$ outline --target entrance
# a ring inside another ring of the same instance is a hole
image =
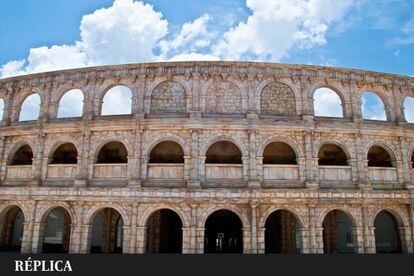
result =
[[[230,211],[226,210],[219,210],[210,215],[207,220],[205,226],[205,238],[204,253],[243,253],[243,242],[242,223],[238,216],[234,213]]]

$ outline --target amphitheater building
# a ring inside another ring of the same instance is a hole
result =
[[[96,67],[50,72],[0,79],[0,250],[27,253],[196,253],[412,253],[414,233],[414,124],[407,122],[404,101],[414,96],[414,77],[329,67],[264,63],[230,62],[166,62]],[[316,113],[314,93],[321,88],[332,91],[339,100],[338,116],[321,116]],[[382,121],[365,117],[361,95],[366,92],[374,93],[381,100],[385,116]],[[77,110],[78,114],[68,117],[68,110]]]

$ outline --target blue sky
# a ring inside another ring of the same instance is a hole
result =
[[[198,1],[192,0],[145,0],[146,5],[130,0],[70,0],[2,0],[0,32],[0,73],[2,77],[35,72],[103,64],[167,60],[205,60],[218,59],[270,61],[288,63],[314,64],[363,69],[407,75],[414,75],[414,0],[339,0],[335,1],[321,0],[225,0]],[[107,23],[113,25],[103,27]]]

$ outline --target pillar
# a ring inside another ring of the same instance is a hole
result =
[[[82,236],[82,225],[80,224],[71,224],[70,235],[69,253],[73,254],[74,253],[81,253]]]
[[[45,225],[45,223],[41,222],[36,222],[33,224],[32,239],[32,253],[41,253],[42,249],[43,240],[43,236]]]
[[[190,247],[192,237],[191,235],[191,231],[192,231],[191,227],[183,227],[182,230],[182,253],[184,254],[188,254],[192,253],[191,250],[191,245]]]
[[[136,229],[136,253],[141,254],[145,253],[146,247],[146,233],[147,227],[145,226],[137,226]]]

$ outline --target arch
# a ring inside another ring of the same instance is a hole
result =
[[[297,156],[295,152],[292,148],[291,146],[286,143],[278,141],[268,143],[263,152],[263,164],[297,164]]]
[[[405,96],[403,104],[404,108],[404,116],[407,122],[410,123],[414,123],[414,98],[409,96]]]
[[[42,221],[44,223],[44,227],[42,235],[42,253],[68,253],[69,250],[71,226],[72,222],[70,214],[65,208],[61,207],[55,207],[48,211],[42,216],[44,217]]]
[[[101,102],[101,116],[110,115],[127,115],[132,113],[132,92],[128,86],[122,85],[113,86],[105,92]]]
[[[36,120],[39,118],[40,112],[41,99],[38,93],[33,93],[25,98],[21,105],[19,115],[19,121],[31,121]]]
[[[110,141],[112,142],[108,142],[102,146],[99,150],[97,155],[97,159],[96,163],[98,164],[113,163],[127,163],[128,155],[127,149],[123,143],[119,141]]]
[[[265,148],[270,144],[274,142],[280,142],[284,143],[288,145],[292,148],[296,155],[298,159],[299,158],[303,157],[303,153],[304,154],[302,150],[295,139],[286,135],[276,134],[278,135],[266,135],[264,138],[264,142],[259,145],[257,149],[257,153],[258,155],[263,153]]]
[[[238,86],[232,82],[228,81],[216,81],[211,84],[206,91],[205,108],[205,113],[222,114],[237,114],[242,113],[242,93]]]
[[[262,90],[261,93],[261,99],[260,106],[261,114],[265,115],[282,116],[291,116],[296,115],[296,105],[295,94],[291,88],[286,84],[279,82],[268,83]]]
[[[242,221],[239,215],[232,211],[225,209],[220,209],[211,213],[207,218],[205,222],[205,230],[204,253],[243,253],[243,230],[242,232],[243,225]]]
[[[186,92],[184,87],[179,83],[175,81],[168,80],[160,83],[155,87],[151,94],[151,98],[150,111],[151,114],[175,114],[186,113],[187,109],[186,96]]]
[[[0,122],[3,121],[4,117],[4,114],[5,102],[1,97],[0,100]]]
[[[355,221],[353,217],[347,212],[338,209],[334,209],[329,211],[325,216],[322,223],[323,229],[323,235],[324,253],[332,254],[333,253],[355,253],[357,248],[356,249],[355,233],[353,233],[355,226]]]
[[[23,211],[19,206],[15,205],[9,206],[0,213],[0,251],[20,251],[23,237],[24,226],[24,222],[26,217]]]
[[[60,98],[57,115],[57,118],[65,118],[82,117],[83,111],[83,105],[84,97],[83,92],[79,89],[71,89],[64,93],[62,97]]]
[[[78,152],[75,145],[73,143],[67,142],[69,143],[63,143],[58,146],[51,154],[49,158],[49,164],[77,164]]]
[[[362,116],[364,120],[368,120],[387,121],[387,115],[383,99],[375,93],[368,91],[366,91],[362,93],[361,98],[361,104]]]
[[[146,222],[147,231],[146,236],[146,253],[182,253],[182,247],[183,233],[182,229],[183,225],[180,215],[171,209],[162,208],[153,212],[148,218]]]
[[[395,166],[394,161],[395,161],[395,157],[389,149],[379,145],[372,145],[368,151],[367,157],[368,163],[368,167],[393,167]]]
[[[324,143],[320,148],[318,154],[318,165],[329,166],[347,166],[349,165],[348,160],[349,157],[347,153],[343,150],[342,146],[339,145],[335,143]]]
[[[10,153],[9,159],[8,161],[8,165],[32,165],[33,159],[33,152],[31,147],[27,144],[23,144],[18,147],[16,151]]]
[[[278,209],[269,214],[266,219],[265,224],[265,253],[301,253],[301,240],[300,223],[297,218],[295,214],[283,209]]]
[[[149,162],[150,163],[184,163],[184,153],[183,149],[180,144],[177,143],[173,141],[164,141],[159,143],[154,147],[153,147],[150,153]]]
[[[216,142],[209,147],[206,153],[206,163],[227,164],[242,164],[242,154],[239,148],[234,143],[225,140],[221,140]]]
[[[382,210],[376,214],[374,222],[375,232],[376,253],[402,253],[401,234],[398,228],[399,224],[398,220],[392,213],[387,210]]]
[[[122,253],[123,247],[123,226],[126,224],[120,212],[113,208],[109,207],[105,207],[99,209],[95,211],[91,217],[90,246],[90,253]]]
[[[320,87],[314,91],[313,97],[314,103],[314,115],[322,117],[331,117],[344,118],[344,110],[343,101],[340,95],[334,90],[330,88],[326,87]]]

